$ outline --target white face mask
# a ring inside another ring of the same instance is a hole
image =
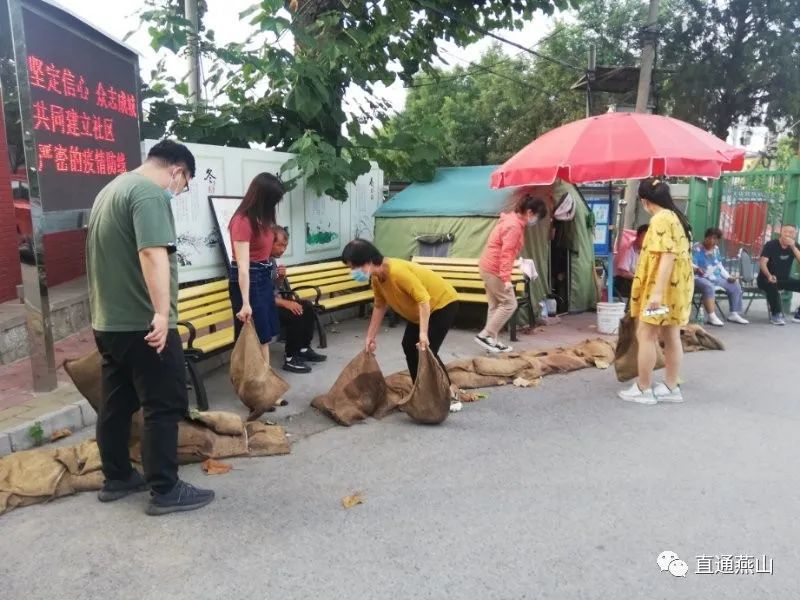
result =
[[[537,224],[539,220],[538,218],[534,217],[528,219],[527,224],[529,226],[533,226]]]

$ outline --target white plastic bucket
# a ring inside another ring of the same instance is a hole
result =
[[[625,303],[617,302],[597,302],[597,328],[600,333],[613,335],[617,334],[620,320],[625,315]]]

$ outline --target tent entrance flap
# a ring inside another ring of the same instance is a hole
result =
[[[455,241],[455,235],[451,233],[440,233],[436,234],[423,234],[414,236],[418,246],[418,255],[430,257],[445,257],[449,256],[452,243]]]

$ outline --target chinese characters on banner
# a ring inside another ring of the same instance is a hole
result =
[[[139,132],[138,73],[138,57],[133,51],[57,8],[39,0],[21,0],[26,55],[18,58],[26,73],[30,102],[25,127],[32,135],[36,158],[28,167],[36,171],[42,210],[50,212],[90,209],[99,191],[116,176],[141,165],[141,144]]]
[[[38,169],[39,173],[47,173],[48,169],[64,172],[92,175],[116,175],[127,171],[126,157],[124,153],[89,145],[93,142],[115,142],[115,117],[102,116],[91,111],[100,108],[116,112],[122,118],[126,117],[138,119],[137,101],[134,95],[99,82],[94,87],[94,91],[89,90],[84,76],[34,55],[28,55],[29,80],[32,92],[36,88],[50,94],[73,99],[86,105],[85,109],[67,108],[56,99],[49,101],[40,98],[32,103],[33,128],[37,133]],[[55,144],[38,141],[45,132],[74,139],[70,145],[63,143]]]

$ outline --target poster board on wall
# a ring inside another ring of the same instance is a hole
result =
[[[293,156],[288,153],[188,143],[188,147],[196,159],[196,174],[187,191],[173,200],[177,237],[180,283],[227,277],[225,240],[218,233],[210,197],[243,197],[252,179],[260,172],[279,174],[282,165]],[[288,228],[290,235],[289,246],[282,259],[283,264],[291,265],[330,260],[339,257],[345,244],[356,236],[372,240],[374,228],[374,213],[383,200],[383,172],[374,164],[372,170],[348,186],[349,200],[342,202],[315,195],[301,182],[287,194],[277,208],[277,224]],[[155,144],[156,140],[146,140],[143,144],[144,154]],[[220,231],[227,231],[227,224]]]
[[[220,247],[227,271],[230,272],[230,268],[235,259],[235,257],[229,233],[229,224],[235,212],[244,198],[240,196],[209,196],[209,204],[215,222],[217,238],[221,241]]]

